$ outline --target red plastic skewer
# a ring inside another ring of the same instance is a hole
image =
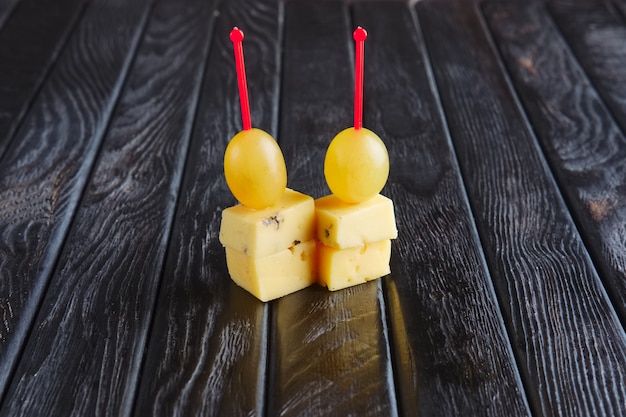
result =
[[[235,27],[230,31],[230,39],[233,44],[238,82],[241,109],[243,126],[244,131],[252,129],[251,120],[247,84],[243,52],[242,43],[245,34],[239,28]]]
[[[364,42],[367,37],[367,32],[362,27],[358,26],[353,33],[353,38],[356,42],[355,75],[354,107],[354,129],[358,130],[362,128],[363,91],[364,57]]]

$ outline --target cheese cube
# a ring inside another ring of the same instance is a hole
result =
[[[366,244],[360,247],[344,249],[339,249],[320,244],[318,245],[319,279],[320,285],[327,286],[329,290],[337,290],[363,283],[381,277],[390,273],[389,263],[391,252],[391,241],[388,239]]]
[[[290,247],[271,255],[260,257],[249,256],[230,247],[226,247],[226,257],[228,270],[233,281],[262,301],[268,301],[294,292],[304,288],[316,282],[317,273],[316,244],[315,240],[309,240]]]
[[[315,212],[313,197],[286,188],[285,192],[279,203],[264,209],[258,210],[246,207],[240,204],[223,210],[219,238],[222,245],[252,257],[262,257],[277,253],[297,244],[314,238]]]
[[[397,232],[393,204],[392,200],[379,194],[372,198],[362,203],[352,204],[343,202],[333,194],[315,200],[315,207],[317,219],[317,239],[325,245],[340,249],[362,246],[369,242],[376,242],[397,237]]]

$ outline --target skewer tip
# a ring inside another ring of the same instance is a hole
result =
[[[359,26],[354,30],[353,35],[353,39],[358,42],[365,41],[367,38],[367,32],[363,27]]]
[[[238,27],[234,27],[231,31],[230,34],[230,38],[231,42],[235,43],[238,42],[242,42],[244,38],[244,34],[242,30],[241,31]]]

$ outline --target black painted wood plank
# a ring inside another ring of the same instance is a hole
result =
[[[502,6],[494,4],[485,9],[499,48],[542,145],[586,240],[588,248],[592,255],[623,322],[626,322],[626,215],[626,137],[614,121],[610,112],[570,51],[571,43],[566,43],[542,6],[535,4],[527,6]],[[616,84],[615,91],[605,92],[612,95],[622,88]],[[610,60],[603,63],[604,67],[613,66]]]
[[[537,415],[619,415],[625,413],[626,341],[623,330],[601,284],[538,146],[504,76],[476,4],[459,1],[424,1],[417,6],[435,76],[479,232],[531,405]]]
[[[252,415],[263,416],[265,399],[268,305],[259,301],[231,281],[226,268],[224,249],[218,239],[222,209],[237,203],[226,186],[223,174],[223,157],[227,142],[242,128],[232,43],[229,39],[229,31],[237,24],[245,33],[244,48],[253,125],[275,135],[279,81],[280,27],[283,6],[273,1],[225,1],[217,22],[189,156],[172,234],[136,408],[135,415],[228,416]]]
[[[138,42],[149,11],[149,1],[130,2],[114,1],[94,1],[89,7],[50,75],[0,164],[0,289],[0,303],[3,307],[3,324],[0,340],[0,348],[3,353],[0,363],[0,395],[4,392],[22,345],[35,316],[94,159]]]
[[[20,0],[2,0],[0,3],[0,29],[1,31],[4,25],[9,19],[16,6],[19,4]]]
[[[626,25],[622,17],[612,4],[606,1],[592,0],[582,2],[578,0],[560,0],[548,2],[548,7],[557,26],[600,95],[615,117],[622,130],[626,132]]]
[[[206,0],[160,0],[156,5],[108,130],[99,156],[83,197],[16,373],[3,408],[4,415],[99,415],[123,416],[131,414],[142,360],[184,164],[212,28],[214,5]],[[41,399],[37,401],[22,401],[23,398]]]
[[[41,4],[41,0],[24,0],[19,4],[6,25],[0,32],[0,93],[0,158],[1,158],[27,108],[57,57],[78,17],[83,9],[83,0],[60,0],[53,3]]]
[[[446,416],[529,416],[530,411],[473,221],[454,154],[431,84],[424,58],[424,46],[408,5],[401,3],[367,3],[355,5],[355,23],[367,29],[365,76],[365,121],[387,144],[392,167],[387,191],[395,204],[400,237],[396,242],[391,279],[386,280],[394,351],[394,364],[403,415]]]
[[[271,357],[268,403],[269,415],[296,416],[336,416],[340,415],[381,416],[398,415],[388,343],[381,280],[332,293],[317,285],[280,299],[272,304]],[[337,133],[352,124],[353,65],[352,30],[346,6],[337,2],[291,2],[286,4],[284,62],[279,141],[286,159],[290,187],[316,197],[328,194],[323,175],[323,160],[328,144]]]

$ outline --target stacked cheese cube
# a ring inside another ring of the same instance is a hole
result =
[[[274,205],[261,210],[252,209],[240,204],[223,210],[219,240],[226,249],[226,257],[229,273],[235,282],[262,301],[268,301],[291,293],[307,287],[316,281],[317,271],[315,232],[315,209],[314,200],[309,196],[287,188],[280,201]]]
[[[317,221],[317,238],[320,243],[318,247],[318,282],[332,291],[359,284],[387,275],[390,271],[389,265],[391,250],[391,239],[395,239],[397,235],[393,204],[389,198],[378,194],[372,198],[360,203],[352,204],[344,202],[334,195],[325,196],[316,200],[315,205]]]

